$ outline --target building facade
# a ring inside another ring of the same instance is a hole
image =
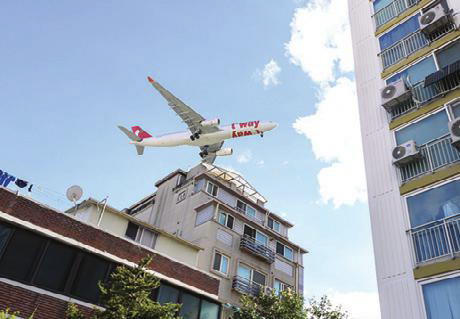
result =
[[[155,250],[148,246],[107,232],[80,221],[73,217],[40,204],[0,187],[0,308],[20,312],[19,317],[29,317],[33,312],[36,319],[60,319],[65,317],[68,302],[72,302],[89,315],[95,307],[99,307],[98,281],[106,281],[113,270],[119,265],[135,266],[136,262],[149,255],[153,255],[154,261],[148,270],[161,279],[161,286],[152,294],[161,303],[171,302],[182,304],[180,315],[185,318],[198,319],[218,319],[221,315],[221,305],[218,299],[219,279],[184,262],[179,261]],[[196,246],[184,243],[184,251]],[[184,241],[175,241],[177,246]]]
[[[267,291],[272,288],[277,292],[289,287],[301,294],[303,293],[303,256],[307,251],[290,241],[288,237],[288,231],[293,225],[279,216],[269,211],[265,206],[266,200],[245,180],[240,175],[209,164],[200,164],[187,172],[178,169],[156,183],[157,191],[123,211],[127,214],[144,223],[190,242],[203,249],[198,255],[197,268],[220,278],[219,301],[227,306],[223,309],[222,318],[228,318],[231,313],[231,306],[238,306],[241,294],[257,294],[260,290]]]
[[[458,28],[460,20],[460,1],[456,0],[348,0],[349,6],[362,137],[367,179],[369,204],[381,311],[382,318],[416,318],[443,319],[460,318],[460,264],[457,258],[460,249],[460,155],[458,142],[460,134],[460,33]]]

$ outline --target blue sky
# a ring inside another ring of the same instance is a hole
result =
[[[353,79],[350,41],[344,0],[315,0],[309,2],[270,0],[232,1],[113,1],[97,2],[6,1],[0,13],[1,68],[0,77],[0,96],[2,115],[2,152],[1,169],[40,186],[32,196],[60,209],[69,206],[63,194],[70,185],[81,184],[87,197],[103,198],[109,195],[109,204],[121,209],[154,190],[154,182],[177,168],[187,169],[200,162],[195,148],[146,149],[144,156],[139,157],[116,126],[137,124],[153,135],[186,129],[145,78],[149,75],[207,118],[219,117],[225,123],[254,120],[273,120],[281,125],[263,138],[255,137],[228,141],[225,146],[235,148],[233,157],[218,158],[216,164],[241,172],[268,200],[267,207],[296,224],[290,234],[291,239],[311,251],[304,257],[306,296],[326,293],[347,304],[354,318],[369,318],[376,313],[376,287],[370,228],[365,192]],[[322,33],[312,27],[313,20],[337,15],[337,23],[324,25]],[[372,302],[366,315],[350,299],[369,298]]]

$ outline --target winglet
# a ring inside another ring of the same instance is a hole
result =
[[[156,82],[152,79],[154,78],[152,78],[149,76],[147,77],[149,82],[152,83]]]

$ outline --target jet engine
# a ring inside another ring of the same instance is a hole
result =
[[[228,156],[233,154],[233,149],[231,148],[223,148],[219,150],[214,154],[217,156]]]
[[[202,121],[200,124],[204,127],[209,127],[218,126],[220,123],[220,119],[217,118],[215,119]]]

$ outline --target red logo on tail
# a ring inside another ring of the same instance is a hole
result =
[[[153,137],[149,133],[143,130],[142,129],[140,126],[133,126],[132,129],[133,133],[139,137],[143,139]]]

